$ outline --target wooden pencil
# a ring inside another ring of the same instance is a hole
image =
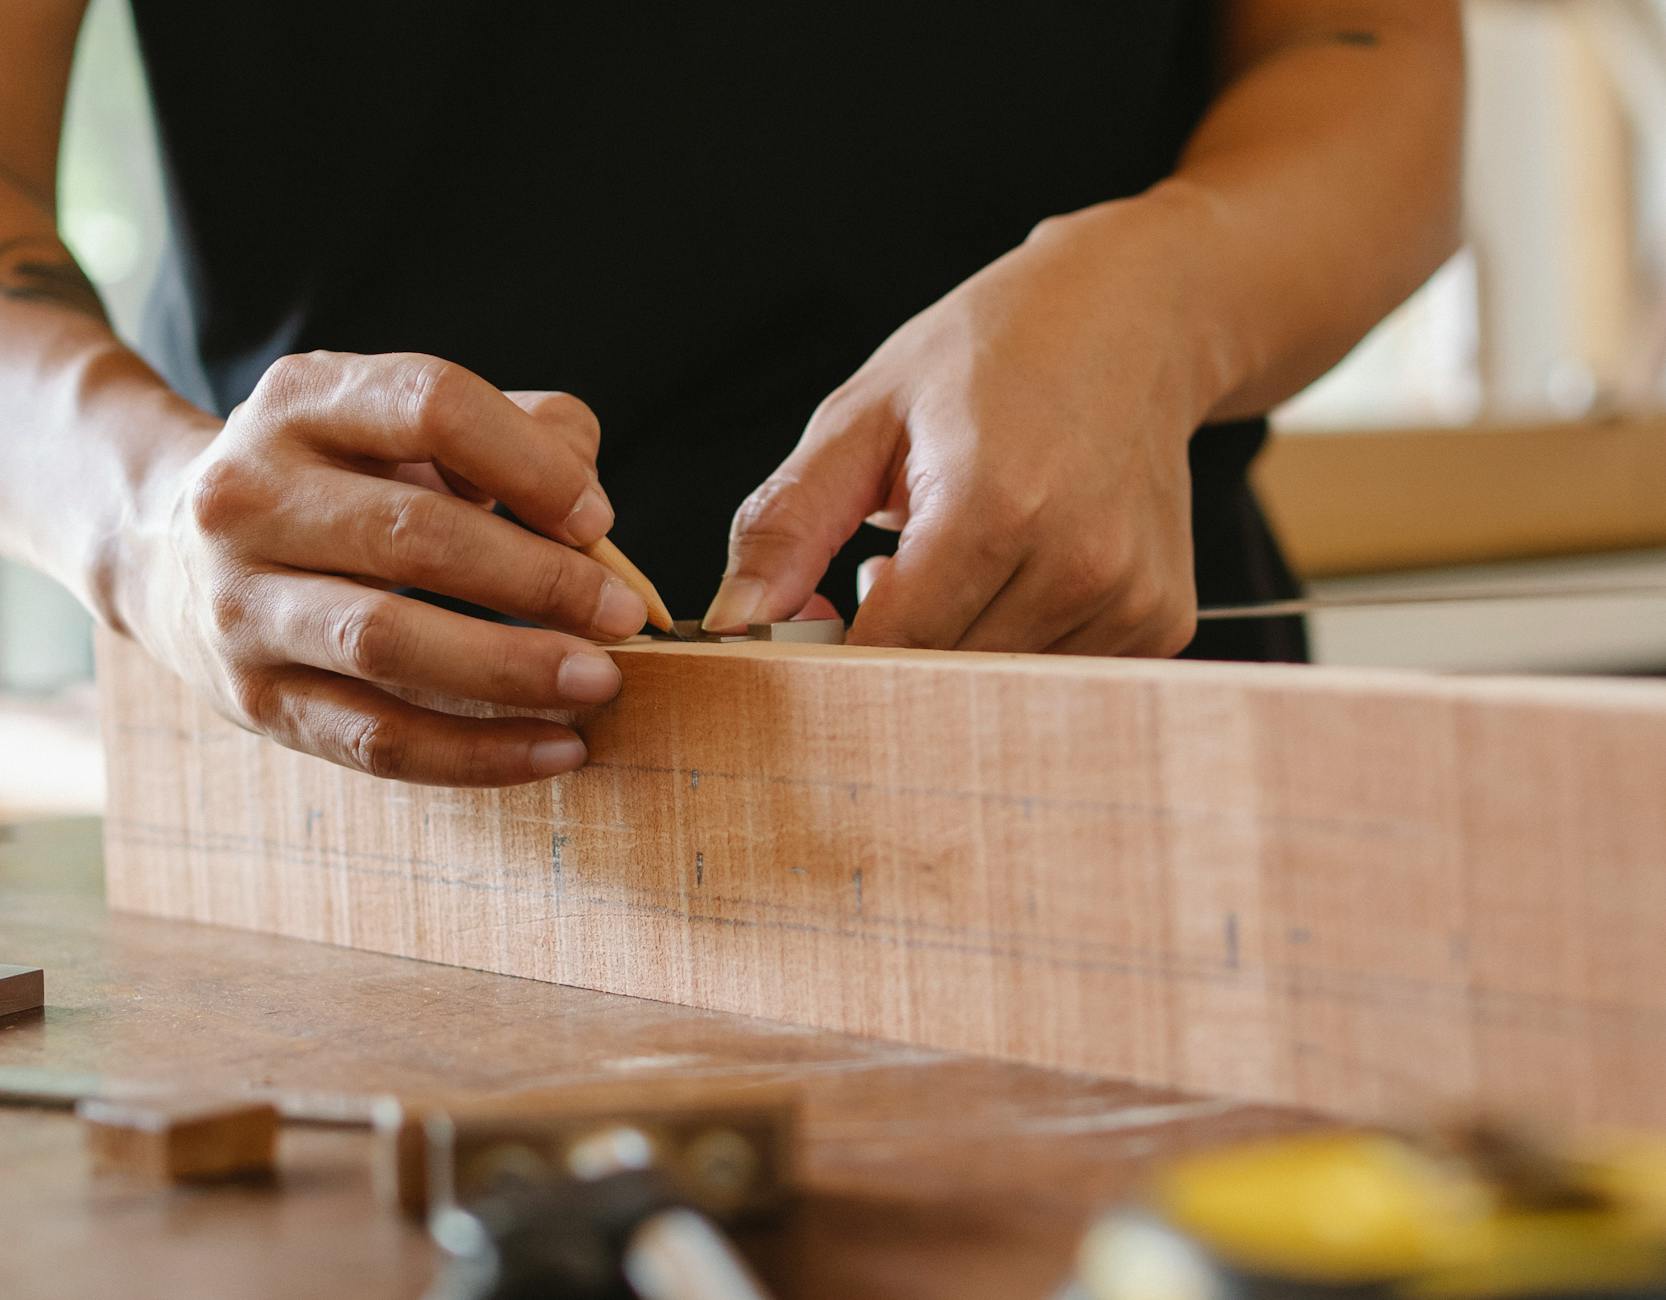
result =
[[[597,541],[581,548],[582,552],[602,565],[639,595],[647,606],[649,624],[663,632],[672,632],[672,619],[667,607],[652,583],[630,559],[606,536]]]

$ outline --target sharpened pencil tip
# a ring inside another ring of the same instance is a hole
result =
[[[582,552],[595,560],[634,590],[646,606],[649,623],[661,632],[671,632],[672,620],[668,609],[652,583],[608,538],[604,537],[596,542],[581,548]]]

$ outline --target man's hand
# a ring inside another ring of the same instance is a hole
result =
[[[815,414],[794,453],[742,506],[734,522],[727,573],[705,622],[712,631],[789,617],[807,602],[830,560],[863,519],[901,531],[896,557],[883,565],[855,621],[851,638],[860,643],[983,650],[1169,655],[1189,642],[1195,625],[1187,441],[1208,408],[1197,371],[1203,358],[1164,266],[1184,250],[1169,247],[1161,228],[1130,204],[1120,214],[1122,238],[1078,238],[1077,217],[1046,223],[1026,242],[902,327]]]
[[[877,644],[1161,655],[1189,641],[1196,617],[1189,534],[1186,441],[1203,422],[1261,414],[1319,376],[1452,252],[1457,230],[1463,89],[1462,25],[1456,0],[1232,0],[1223,7],[1221,62],[1228,79],[1186,147],[1175,175],[1142,194],[1043,223],[1028,241],[904,326],[817,411],[798,448],[737,514],[726,577],[706,621],[713,630],[787,617],[805,603],[830,559],[866,515],[902,531],[896,558],[883,567],[852,629],[853,639]]]
[[[430,357],[314,354],[277,361],[216,437],[149,491],[128,562],[122,622],[236,722],[298,749],[381,776],[446,785],[509,785],[571,771],[586,760],[584,744],[570,728],[538,718],[466,719],[415,706],[378,687],[416,688],[532,710],[594,705],[614,697],[621,679],[609,656],[580,637],[616,640],[639,631],[646,614],[640,597],[574,548],[606,535],[614,517],[595,475],[598,423],[583,402],[560,393],[504,394],[460,367]],[[540,623],[541,628],[509,628],[445,610],[387,591],[402,584],[439,592]],[[537,532],[527,531],[483,508],[492,497],[503,500]]]

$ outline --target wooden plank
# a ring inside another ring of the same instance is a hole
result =
[[[1666,1122],[1666,799],[1666,688],[1642,683],[1468,680],[1290,667],[1075,660],[781,645],[634,645],[618,650],[625,691],[586,726],[595,761],[575,777],[509,791],[465,792],[394,786],[282,750],[222,722],[128,645],[105,638],[99,650],[111,760],[107,882],[112,905],[1111,1076],[1381,1117],[1429,1100],[1477,1100],[1578,1121]]]
[[[1293,433],[1274,437],[1256,469],[1257,488],[1295,569],[1311,578],[1538,557],[1666,546],[1666,415],[1595,422],[1356,433]]]

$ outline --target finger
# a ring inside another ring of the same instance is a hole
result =
[[[803,608],[793,616],[794,620],[822,620],[840,618],[839,612],[830,600],[821,594],[817,593],[812,595]]]
[[[453,495],[477,505],[490,505],[491,501],[480,489],[460,476],[433,462],[400,465],[392,476],[395,480],[416,486]]]
[[[573,442],[574,446],[593,463],[599,450],[601,432],[598,418],[588,405],[570,393],[554,391],[507,390],[503,395],[535,418],[551,423]]]
[[[1059,570],[1059,566],[1046,564],[1032,556],[1026,560],[955,644],[957,649],[1000,652],[1033,652],[1041,650],[1073,632],[1103,607],[1107,595],[1096,583]]]
[[[587,760],[585,744],[569,726],[536,718],[463,718],[409,704],[367,683],[311,668],[297,668],[281,675],[269,690],[262,728],[287,746],[372,775],[414,783],[461,787],[498,787],[522,784],[572,771]]]
[[[491,496],[465,477],[442,464],[433,462],[433,469],[446,487],[455,495],[476,505],[490,506],[493,502]]]
[[[269,544],[264,557],[296,569],[382,579],[452,596],[544,625],[603,640],[620,640],[640,630],[648,614],[641,598],[599,564],[572,548],[542,537],[488,512],[435,491],[322,467],[303,484],[280,498],[273,510],[277,540]]]
[[[549,709],[603,704],[617,696],[622,677],[610,657],[590,643],[552,631],[495,624],[339,578],[297,574],[274,574],[262,580],[258,597],[268,613],[256,635],[260,648],[272,661],[299,663],[349,677],[513,706]]]
[[[1180,653],[1194,638],[1196,625],[1195,600],[1189,608],[1183,604],[1169,613],[1132,614],[1126,606],[1113,605],[1046,648],[1048,653],[1147,658],[1170,658]]]
[[[939,500],[930,511],[916,509],[902,531],[897,549],[862,603],[852,628],[851,641],[861,644],[930,648],[953,648],[1011,579],[1024,558],[1026,545],[1016,529],[994,528],[969,500]]]
[[[578,448],[583,438],[579,428],[559,429],[551,412],[533,417],[478,375],[437,358],[413,354],[369,356],[318,353],[279,359],[262,378],[249,402],[263,424],[296,430],[320,450],[345,459],[405,463],[436,461],[507,505],[533,529],[571,545],[585,545],[606,534],[613,524],[613,510],[595,477],[593,464]]]
[[[866,516],[883,502],[891,473],[891,451],[900,435],[886,415],[864,412],[848,420],[819,412],[796,449],[742,505],[733,520],[725,577],[701,625],[709,632],[741,631],[750,623],[784,620],[805,605],[833,558]]]

